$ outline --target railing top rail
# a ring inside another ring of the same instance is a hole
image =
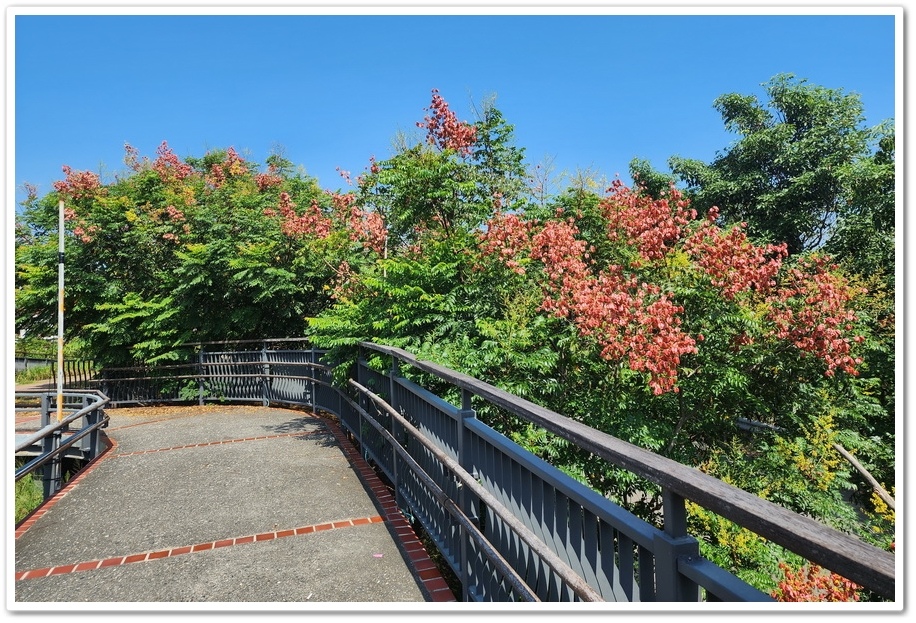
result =
[[[311,338],[303,337],[295,337],[291,338],[274,338],[252,339],[228,340],[200,342],[192,342],[182,343],[181,346],[198,346],[221,345],[247,344],[262,343],[291,342],[308,342]]]
[[[74,393],[65,393],[64,396],[84,396],[88,395],[94,397],[94,402],[72,413],[58,422],[53,422],[44,427],[17,443],[14,450],[18,452],[28,447],[57,430],[66,427],[72,422],[82,417],[87,413],[103,407],[111,401],[99,391],[89,391]],[[21,395],[32,396],[38,396],[49,395],[49,392],[43,393],[36,393],[32,392],[22,393],[17,392],[17,396]]]
[[[362,347],[391,356],[425,372],[432,374],[546,429],[601,457],[708,509],[828,569],[843,569],[845,577],[886,597],[895,598],[895,556],[858,539],[721,481],[696,469],[658,455],[552,411],[475,378],[428,361],[421,360],[403,349],[362,341]]]

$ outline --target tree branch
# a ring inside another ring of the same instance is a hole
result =
[[[839,444],[835,443],[833,445],[834,449],[854,467],[869,483],[881,499],[893,510],[895,510],[895,500],[889,494],[868,471],[854,456]]]

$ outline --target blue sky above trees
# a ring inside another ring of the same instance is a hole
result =
[[[462,120],[474,120],[474,108],[493,95],[531,165],[552,161],[554,175],[582,170],[611,179],[619,173],[628,182],[627,165],[638,157],[665,171],[668,157],[676,155],[710,161],[733,140],[711,103],[729,91],[766,97],[761,84],[780,73],[791,73],[814,84],[861,94],[869,126],[895,116],[895,27],[893,13],[753,15],[739,11],[735,14],[581,15],[281,15],[16,15],[14,53],[14,178],[16,202],[24,197],[23,183],[37,185],[39,194],[49,193],[64,164],[101,173],[105,181],[122,171],[125,142],[154,158],[157,146],[165,140],[179,156],[201,156],[208,150],[233,146],[245,157],[262,163],[276,149],[328,188],[347,188],[337,168],[357,174],[368,166],[370,156],[388,158],[397,133],[421,137],[414,123],[421,120],[436,87]]]

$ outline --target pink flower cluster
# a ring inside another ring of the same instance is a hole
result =
[[[363,210],[356,202],[356,196],[351,193],[339,193],[327,191],[331,198],[334,211],[339,221],[347,223],[349,240],[356,242],[361,242],[364,248],[368,248],[380,254],[384,252],[388,233],[383,218],[377,212]]]
[[[519,259],[525,254],[541,265],[545,276],[542,310],[574,323],[581,335],[594,339],[601,348],[601,357],[612,362],[627,359],[631,370],[649,373],[649,387],[657,395],[670,391],[677,392],[677,371],[682,356],[696,351],[696,341],[680,329],[682,308],[676,305],[656,286],[638,282],[634,276],[624,276],[621,267],[614,265],[598,271],[591,260],[592,248],[579,237],[574,219],[548,222],[535,231],[533,223],[522,221],[517,215],[497,215],[489,224],[487,231],[481,238],[481,251],[486,256],[496,256],[497,260],[516,272],[520,269]]]
[[[352,184],[351,174],[350,171],[344,170],[339,167],[334,168],[338,173],[346,182],[348,186],[351,186]]]
[[[65,195],[73,199],[77,199],[92,194],[101,187],[100,179],[96,174],[90,171],[74,171],[67,165],[63,165],[62,170],[66,177],[64,180],[54,182],[53,186],[60,194]]]
[[[476,141],[476,126],[463,122],[459,122],[454,112],[450,110],[448,103],[440,96],[437,89],[433,89],[431,105],[426,110],[432,112],[421,122],[417,122],[417,127],[427,129],[427,141],[443,150],[448,149],[456,151],[463,156],[471,155],[471,147]]]
[[[829,270],[837,268],[829,265],[829,259],[823,255],[800,260],[797,266],[791,269],[782,288],[768,299],[771,306],[768,316],[775,326],[775,337],[789,341],[802,351],[813,354],[827,363],[826,376],[833,376],[837,368],[851,375],[858,375],[857,367],[863,361],[851,355],[852,343],[861,343],[865,339],[861,336],[845,337],[853,328],[858,316],[847,306],[854,296],[863,292],[851,287],[840,277]]]
[[[27,198],[26,201],[32,201],[38,197],[38,189],[36,185],[27,182],[23,184],[23,186],[27,194]]]
[[[281,231],[289,237],[313,236],[319,238],[327,238],[331,231],[331,219],[323,214],[321,207],[316,200],[312,201],[308,209],[300,215],[295,212],[295,204],[288,193],[282,192],[280,196],[279,210],[282,218],[281,225]]]
[[[740,292],[751,290],[764,294],[776,286],[776,277],[782,267],[782,261],[787,255],[787,244],[758,246],[749,241],[745,232],[746,224],[735,226],[726,232],[714,224],[718,214],[718,209],[714,207],[710,211],[705,222],[685,240],[684,249],[709,276],[712,284],[721,290],[727,299],[732,300]]]
[[[837,574],[824,569],[813,563],[808,563],[797,571],[792,570],[786,563],[780,562],[779,567],[784,576],[776,589],[772,591],[771,596],[779,601],[786,602],[854,602],[859,601],[858,591],[860,587],[851,581]]]
[[[142,170],[145,164],[148,165],[148,159],[144,159],[141,163],[139,150],[126,142],[124,146],[125,152],[124,163],[134,171],[138,172]]]
[[[270,173],[260,173],[255,176],[255,181],[259,191],[263,191],[274,186],[278,186],[282,183],[282,179],[280,176]]]
[[[64,211],[64,218],[66,222],[73,222],[75,225],[72,230],[74,235],[78,237],[82,242],[87,243],[92,242],[94,234],[100,231],[100,226],[93,224],[88,224],[84,219],[80,218],[74,209],[65,206]]]
[[[161,180],[165,183],[182,180],[193,174],[193,168],[179,159],[169,147],[166,141],[163,141],[157,149],[157,158],[153,163],[152,168],[158,173]]]
[[[222,163],[216,163],[211,166],[210,174],[207,180],[209,184],[215,188],[219,188],[229,176],[237,176],[245,174],[248,170],[243,159],[238,154],[232,146],[227,151],[226,157]]]
[[[525,269],[518,260],[523,249],[530,248],[533,223],[513,213],[507,214],[498,212],[488,221],[486,231],[480,235],[480,248],[484,255],[488,256],[495,255],[512,270],[520,275],[525,274]]]
[[[84,221],[80,221],[81,224],[73,228],[73,232],[82,242],[87,243],[92,242],[94,234],[100,231],[100,227],[94,224],[86,225]]]
[[[687,224],[696,217],[696,211],[689,208],[689,202],[683,196],[681,192],[672,185],[668,197],[655,200],[642,194],[633,192],[618,179],[614,181],[608,191],[608,196],[601,201],[600,206],[609,224],[608,236],[612,240],[622,239],[637,248],[641,257],[648,261],[662,259],[681,237]]]

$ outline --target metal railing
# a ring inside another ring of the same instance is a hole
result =
[[[421,361],[401,349],[363,343],[363,348],[390,356],[392,369],[384,374],[372,369],[362,360],[357,367],[358,384],[386,394],[393,411],[403,413],[422,434],[433,440],[517,517],[521,517],[551,550],[567,559],[576,572],[607,599],[636,601],[766,600],[770,598],[699,555],[698,541],[687,533],[686,501],[691,501],[771,541],[886,598],[895,598],[895,556],[693,469],[640,448],[524,400],[491,385],[430,362]],[[477,419],[470,408],[472,395],[535,424],[609,462],[662,487],[664,530],[659,530],[527,452]],[[512,558],[538,586],[554,581],[519,538],[487,505],[470,496],[469,515],[485,518],[483,523],[498,542],[497,549]],[[398,368],[408,365],[462,390],[462,408],[455,407],[403,377]],[[419,515],[430,534],[455,535],[456,528],[421,502],[421,494],[404,485],[403,501]],[[389,477],[399,478],[399,470],[377,450],[373,456]],[[445,556],[460,577],[470,563]],[[546,591],[546,599],[572,599],[568,586],[562,592]],[[447,552],[457,552],[456,542],[445,538],[436,543]],[[428,474],[441,470],[441,461],[426,457]],[[385,407],[381,420],[388,416],[391,431],[401,425]],[[466,488],[453,487],[454,498],[469,496]],[[442,473],[441,482],[447,484],[454,475]]]
[[[362,356],[350,367],[349,383],[343,388],[332,383],[332,369],[321,362],[324,351],[307,348],[305,341],[278,340],[244,344],[249,350],[229,350],[227,343],[214,352],[199,344],[195,363],[116,379],[105,373],[99,382],[112,394],[112,403],[155,401],[159,395],[140,396],[169,382],[184,382],[185,392],[166,400],[235,401],[304,405],[335,414],[365,455],[392,484],[399,507],[427,533],[461,583],[465,601],[543,600],[548,601],[768,601],[772,598],[700,556],[698,542],[687,530],[686,501],[693,502],[887,599],[895,599],[895,556],[690,468],[569,419],[481,381],[390,347],[366,343],[360,348],[390,361],[389,370],[375,370]],[[660,530],[528,452],[477,418],[473,403],[482,401],[545,429],[607,461],[661,487],[664,524]],[[459,407],[402,375],[405,365],[461,392]]]
[[[98,372],[98,366],[94,361],[86,359],[65,359],[63,363],[63,379],[65,387],[78,387],[90,381]],[[57,369],[58,365],[57,361],[51,361],[51,379],[57,379]]]
[[[57,414],[57,392],[16,392],[16,412],[39,412],[40,428],[33,433],[16,436],[15,455],[36,455],[15,472],[16,482],[42,467],[43,495],[46,500],[61,489],[64,483],[62,466],[66,457],[76,458],[83,462],[88,462],[96,458],[101,450],[99,433],[108,423],[109,419],[103,409],[109,402],[108,397],[97,391],[66,391],[62,393],[64,417],[59,421],[51,417],[51,413]],[[78,429],[70,429],[75,422],[80,422]]]

